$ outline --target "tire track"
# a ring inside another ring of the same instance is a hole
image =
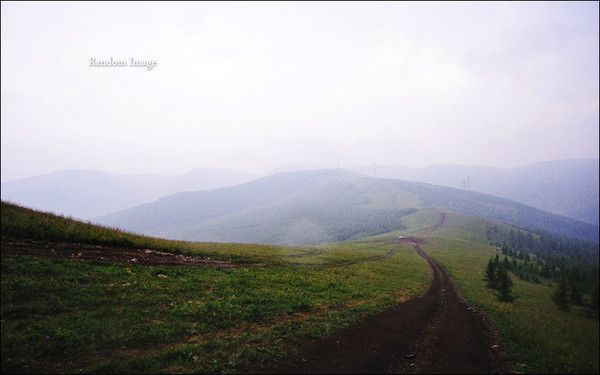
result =
[[[399,246],[388,251],[384,254],[371,256],[355,259],[342,260],[338,261],[334,261],[329,263],[315,264],[309,264],[298,262],[288,262],[284,265],[291,266],[311,268],[330,268],[343,267],[357,264],[367,262],[378,261],[383,260],[389,258],[394,255],[400,250]],[[358,249],[360,250],[367,250],[385,246],[391,244],[397,244],[396,240],[388,240],[384,241],[371,242],[377,244],[375,245]]]
[[[295,373],[492,373],[507,372],[500,346],[487,319],[464,300],[456,290],[447,271],[426,253],[421,246],[424,240],[414,237],[401,238],[397,243],[409,245],[429,264],[432,271],[432,283],[424,296],[414,298],[380,313],[368,317],[347,328],[322,339],[309,343],[272,372]]]

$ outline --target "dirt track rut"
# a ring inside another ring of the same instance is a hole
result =
[[[497,373],[506,371],[500,346],[487,318],[467,303],[454,287],[447,271],[423,251],[421,238],[408,237],[399,241],[413,247],[417,253],[429,263],[433,274],[432,283],[426,295],[412,299],[380,313],[366,318],[350,327],[307,345],[273,372],[289,373]]]
[[[160,251],[151,249],[124,248],[76,243],[69,243],[45,241],[4,239],[0,243],[0,250],[1,256],[30,256],[53,259],[64,259],[94,261],[105,263],[114,263],[135,264],[149,266],[195,266],[219,268],[252,267],[264,266],[261,264],[243,264],[188,255]]]

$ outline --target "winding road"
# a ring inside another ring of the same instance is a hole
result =
[[[486,317],[467,303],[454,287],[448,272],[422,250],[423,239],[414,237],[399,239],[400,244],[410,245],[430,265],[433,275],[431,286],[425,295],[409,300],[383,312],[368,317],[347,328],[320,340],[310,343],[292,358],[288,358],[275,372],[294,373],[492,373],[507,372],[501,349],[494,330]]]

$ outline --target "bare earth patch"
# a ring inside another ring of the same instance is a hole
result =
[[[90,245],[75,243],[24,240],[4,239],[0,242],[0,252],[2,257],[9,256],[29,256],[53,259],[65,259],[94,261],[110,263],[118,263],[137,264],[149,266],[197,266],[223,268],[261,266],[261,264],[243,264],[188,255],[170,253],[151,249],[137,249],[113,247],[100,245]]]

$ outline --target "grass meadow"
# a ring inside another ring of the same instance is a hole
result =
[[[289,248],[254,245],[185,244],[182,250],[210,256],[216,251],[224,251],[223,258],[257,262],[270,261],[268,266],[227,269],[192,267],[156,267],[20,257],[2,257],[2,372],[234,372],[256,370],[294,350],[308,340],[348,325],[363,316],[425,292],[431,277],[428,266],[408,247],[400,247],[396,244],[338,244],[313,248]],[[27,217],[28,212],[20,212],[20,218],[49,226],[71,224],[69,220],[46,215]],[[86,241],[85,226],[74,223],[70,229],[55,228],[56,237],[63,240],[76,231],[78,241]],[[128,235],[92,226],[94,240],[107,241]],[[155,241],[166,246],[176,246],[174,242],[135,237],[130,241]],[[371,260],[394,249],[399,251],[382,261]],[[25,233],[31,229],[20,223]],[[344,265],[349,259],[358,263]],[[5,218],[3,205],[3,236]],[[146,248],[153,243],[142,242]],[[38,238],[45,238],[42,231]]]
[[[524,281],[512,275],[516,300],[508,304],[497,301],[491,289],[486,288],[483,278],[483,273],[490,257],[499,252],[498,248],[488,245],[485,235],[487,221],[449,214],[444,226],[431,232],[418,232],[422,225],[412,234],[427,237],[427,242],[423,247],[430,255],[449,270],[458,289],[471,303],[487,313],[496,323],[503,340],[509,361],[515,371],[529,373],[598,373],[599,365],[599,324],[597,315],[577,306],[567,312],[560,311],[550,299],[554,289],[549,280],[545,280],[540,284]],[[435,223],[434,213],[422,215],[413,221]],[[402,233],[410,233],[410,228]]]
[[[482,279],[487,260],[499,250],[488,244],[485,237],[487,221],[447,213],[445,223],[437,228],[441,214],[434,210],[420,210],[404,219],[405,230],[345,243],[308,247],[285,247],[242,244],[194,243],[156,239],[133,235],[2,204],[2,236],[66,241],[70,240],[123,247],[147,247],[240,262],[263,263],[261,267],[222,269],[195,267],[158,267],[2,256],[2,372],[236,372],[256,370],[293,352],[305,342],[351,324],[354,320],[425,292],[432,277],[428,265],[410,248],[384,242],[400,235],[412,235],[427,238],[423,248],[449,271],[462,294],[495,321],[507,352],[507,359],[517,373],[598,373],[598,317],[579,307],[563,313],[551,301],[552,288],[548,279],[539,284],[523,281],[514,276],[516,300],[509,304],[498,302]]]

